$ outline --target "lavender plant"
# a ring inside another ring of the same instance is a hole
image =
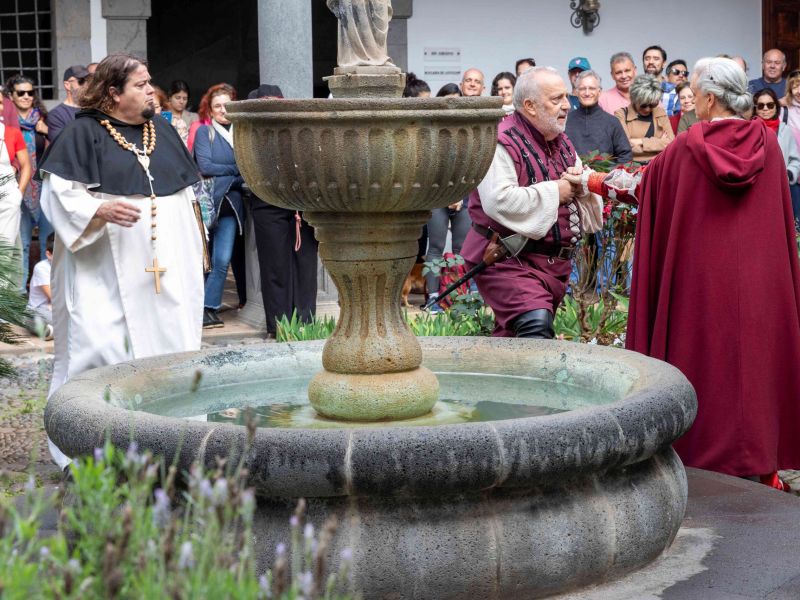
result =
[[[344,600],[354,597],[348,593],[350,554],[346,552],[338,572],[327,575],[325,560],[337,525],[330,520],[317,535],[312,524],[304,523],[305,503],[301,501],[292,518],[291,546],[279,545],[274,567],[261,575],[257,571],[253,543],[253,520],[256,501],[254,490],[246,486],[247,472],[239,466],[233,469],[222,459],[212,472],[204,472],[196,463],[186,475],[187,485],[180,490],[176,468],[153,458],[149,452],[140,453],[134,442],[125,454],[108,444],[71,466],[72,479],[55,533],[48,536],[39,529],[42,515],[57,508],[63,497],[49,497],[31,481],[19,507],[11,500],[0,501],[0,598],[134,598],[173,599],[206,598],[305,600]]]

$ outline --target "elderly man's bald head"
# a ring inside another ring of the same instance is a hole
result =
[[[787,65],[786,56],[780,49],[771,49],[764,53],[762,63],[763,78],[767,82],[772,83],[776,83],[780,81],[783,73]]]
[[[485,88],[485,80],[484,75],[479,69],[471,68],[464,72],[460,88],[463,96],[481,96]]]

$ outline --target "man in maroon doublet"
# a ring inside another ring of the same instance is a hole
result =
[[[575,249],[583,234],[598,231],[602,226],[602,200],[585,188],[589,172],[584,170],[569,139],[563,133],[569,108],[566,84],[553,68],[535,67],[528,70],[518,79],[514,92],[515,113],[500,124],[495,155],[487,175],[470,198],[469,211],[474,225],[462,246],[462,255],[470,267],[479,263],[492,237],[497,234],[501,237],[519,233],[530,239],[518,256],[494,263],[475,278],[480,293],[493,310],[496,318],[495,336],[553,339],[553,316],[566,291]]]

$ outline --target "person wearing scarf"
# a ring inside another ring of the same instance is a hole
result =
[[[21,75],[16,75],[8,80],[6,87],[10,95],[11,102],[16,109],[17,125],[22,132],[33,172],[36,172],[38,162],[44,151],[46,144],[47,127],[45,121],[47,114],[36,93],[33,80]],[[28,278],[29,252],[34,228],[38,226],[39,234],[40,255],[44,257],[46,250],[46,239],[54,230],[40,208],[40,182],[33,179],[23,195],[21,210],[20,231],[22,246],[23,291]]]
[[[232,123],[226,118],[225,104],[236,98],[236,93],[233,87],[227,84],[218,84],[210,88],[206,94],[212,123],[198,127],[194,143],[195,159],[202,175],[214,179],[213,193],[216,221],[210,226],[211,270],[205,284],[203,328],[211,328],[225,326],[217,313],[222,304],[224,286],[237,235],[242,235],[245,216],[242,194],[244,181],[236,163],[233,144],[234,130]]]
[[[800,196],[795,190],[799,188],[798,181],[800,174],[800,152],[791,128],[784,118],[788,116],[785,111],[781,112],[777,96],[771,88],[765,88],[753,94],[754,114],[753,118],[762,120],[768,128],[776,134],[785,164],[792,198],[793,211],[796,225],[800,222]]]

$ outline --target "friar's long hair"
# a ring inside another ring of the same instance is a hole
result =
[[[146,60],[131,54],[123,53],[116,53],[107,56],[99,63],[94,73],[88,76],[88,80],[84,90],[79,96],[78,103],[82,108],[94,108],[107,113],[114,109],[113,99],[110,91],[113,87],[117,93],[121,94],[130,75],[142,65],[147,66]]]

